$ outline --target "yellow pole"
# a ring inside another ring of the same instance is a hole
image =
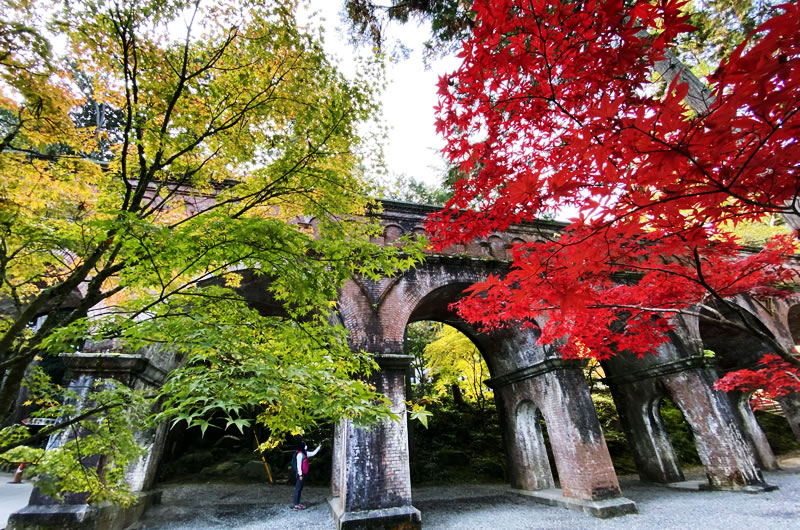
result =
[[[270,483],[273,483],[273,481],[269,467],[261,451],[260,447],[260,443],[254,430],[254,436],[259,450],[260,456],[265,467],[268,477]]]

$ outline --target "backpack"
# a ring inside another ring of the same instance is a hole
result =
[[[291,459],[291,467],[292,473],[296,475],[298,473],[297,466],[297,455],[300,451],[296,451],[293,455]],[[301,465],[302,474],[305,475],[307,474],[309,469],[308,459],[304,454]]]

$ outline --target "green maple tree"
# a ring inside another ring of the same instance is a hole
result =
[[[60,428],[79,424],[89,437],[80,441],[91,454],[108,451],[109,431],[95,425],[127,426],[107,468],[121,468],[138,455],[132,432],[141,425],[153,398],[161,402],[158,421],[185,422],[205,430],[215,419],[239,431],[258,420],[274,434],[265,446],[326,419],[349,418],[365,423],[392,416],[385,402],[357,374],[369,373],[374,364],[366,354],[349,350],[345,329],[331,318],[339,286],[352,275],[375,277],[409,266],[420,256],[418,246],[379,248],[368,241],[378,228],[361,217],[369,206],[359,168],[368,146],[361,142],[356,129],[376,113],[377,66],[350,82],[327,60],[319,41],[296,25],[293,1],[266,2],[157,0],[116,3],[88,0],[61,4],[37,0],[4,1],[0,20],[0,419],[0,451],[24,452],[33,435],[23,426],[11,425],[19,387],[30,383],[41,416],[61,418]],[[116,352],[163,351],[183,360],[157,395],[132,397],[126,389],[102,388],[87,418],[70,402],[51,398],[62,391],[34,368],[40,358],[76,350],[84,340],[111,341]],[[65,462],[81,449],[66,447],[58,464],[51,454],[48,473],[58,479],[52,490],[91,491],[94,499],[125,500],[123,477],[76,477]],[[273,311],[258,311],[244,301],[240,287],[243,270],[262,278],[276,304]]]

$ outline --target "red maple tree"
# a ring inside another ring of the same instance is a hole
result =
[[[692,30],[681,13],[685,1],[561,0],[476,0],[472,8],[477,16],[472,37],[463,43],[461,68],[440,80],[437,128],[447,139],[445,154],[464,174],[447,206],[428,220],[435,248],[440,250],[567,207],[580,213],[557,239],[515,245],[510,273],[475,285],[457,306],[462,317],[490,328],[512,321],[537,322],[543,343],[558,342],[565,357],[590,355],[601,360],[622,351],[645,356],[666,340],[672,315],[686,313],[752,332],[774,350],[759,369],[731,374],[718,383],[719,388],[764,388],[776,396],[800,390],[800,362],[773,337],[752,324],[730,297],[743,293],[759,296],[783,296],[787,291],[778,287],[794,280],[795,272],[785,263],[798,244],[793,235],[775,236],[760,252],[746,251],[729,227],[776,213],[797,214],[800,185],[800,4],[784,4],[719,66],[706,90],[682,81],[669,47],[678,34]],[[672,81],[660,90],[652,80],[656,70]],[[740,318],[722,317],[721,305]]]

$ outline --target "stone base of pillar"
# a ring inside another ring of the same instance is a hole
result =
[[[561,489],[526,490],[512,489],[513,493],[530,497],[535,501],[544,504],[561,507],[585,513],[598,518],[608,518],[631,514],[637,514],[638,510],[634,501],[623,497],[616,497],[607,499],[595,500],[580,499],[564,496]]]
[[[412,506],[405,506],[361,511],[345,512],[339,497],[333,497],[328,499],[329,506],[333,515],[338,530],[358,529],[417,530],[421,528],[421,512]]]
[[[7,525],[7,530],[53,530],[60,529],[118,530],[127,528],[136,522],[149,507],[160,502],[161,492],[139,493],[137,501],[127,508],[105,502],[97,505],[83,504],[31,504],[10,515]]]
[[[689,480],[680,482],[664,483],[663,485],[670,488],[688,491],[732,491],[757,494],[762,493],[778,490],[778,486],[770,485],[765,483],[754,485],[738,486],[724,487],[711,485],[707,480]]]

